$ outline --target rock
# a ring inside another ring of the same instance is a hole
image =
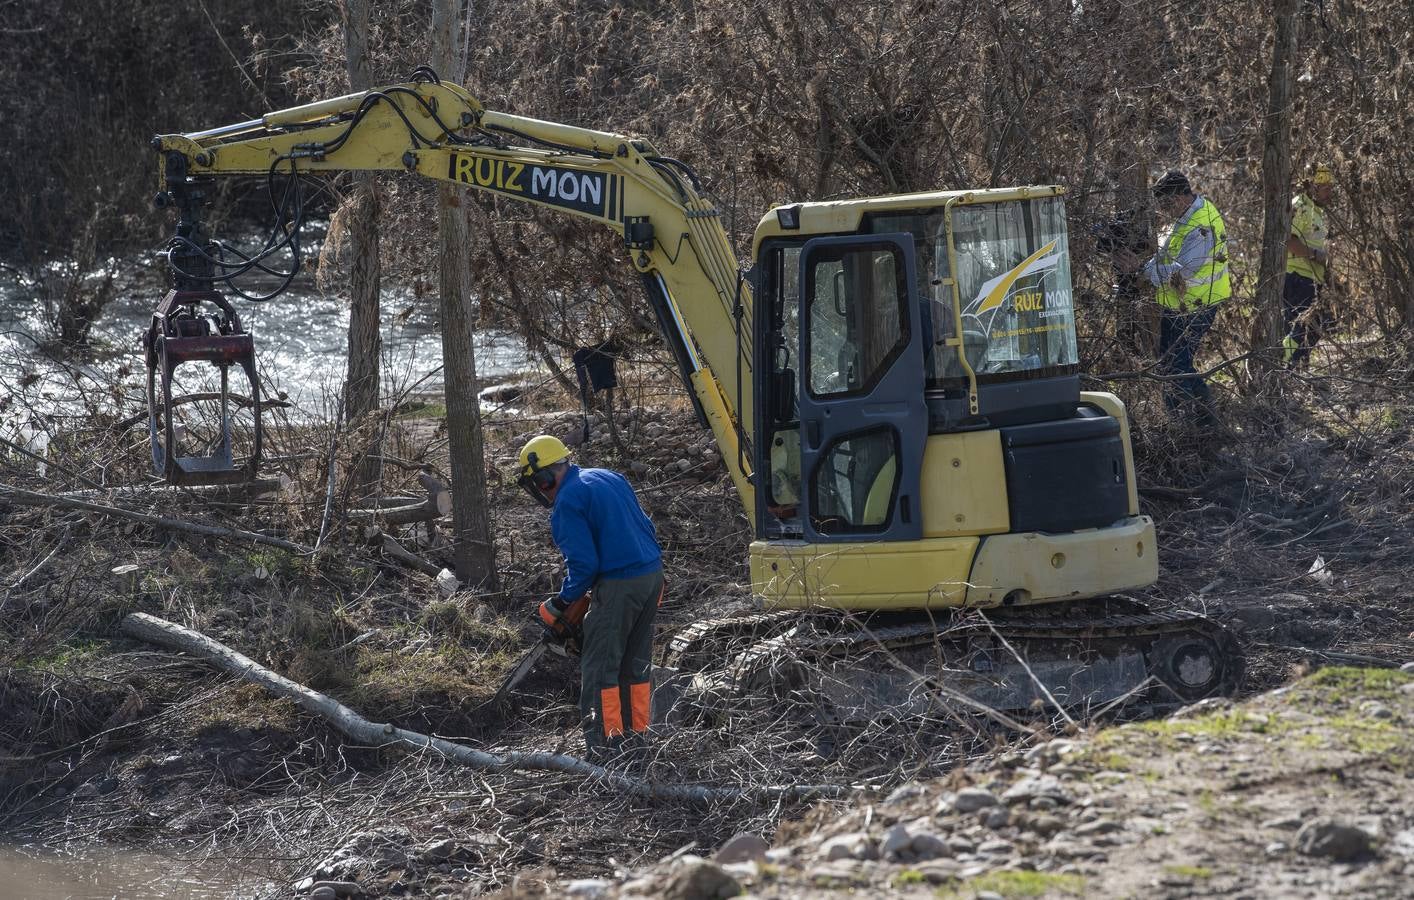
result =
[[[1361,704],[1360,709],[1361,713],[1373,719],[1388,719],[1394,716],[1393,711],[1387,706],[1376,701],[1370,700]]]
[[[1048,796],[1034,797],[1028,805],[1030,809],[1041,811],[1047,811],[1055,809],[1060,805],[1056,798]]]
[[[947,854],[948,850],[947,844],[941,836],[931,832],[924,832],[913,835],[910,848],[917,859],[922,860],[933,859]]]
[[[742,885],[717,863],[697,858],[684,858],[670,875],[662,896],[668,900],[723,900],[742,894]]]
[[[1107,834],[1120,830],[1122,826],[1113,820],[1097,819],[1080,825],[1074,829],[1074,833],[1079,836]]]
[[[1304,855],[1325,857],[1340,862],[1352,861],[1370,854],[1374,837],[1365,830],[1333,818],[1321,817],[1308,822],[1297,832],[1296,846]]]
[[[765,861],[775,865],[783,865],[789,863],[794,855],[794,849],[790,847],[783,847],[781,848],[773,848],[767,851],[765,855]]]
[[[922,789],[917,783],[908,783],[897,788],[892,792],[882,801],[882,805],[889,806],[900,804],[918,797],[922,795]]]
[[[418,850],[417,857],[420,862],[431,864],[449,861],[457,854],[458,848],[456,842],[450,839],[443,839],[431,843]]]
[[[436,583],[440,594],[444,597],[450,597],[458,590],[461,585],[460,581],[450,569],[443,568],[436,577]]]
[[[1269,855],[1279,855],[1286,852],[1289,848],[1289,845],[1281,841],[1269,842],[1265,847],[1265,852]]]
[[[564,895],[572,897],[588,898],[586,900],[598,900],[609,896],[613,883],[605,879],[580,879],[569,882],[564,889]]]
[[[1266,828],[1286,830],[1295,830],[1301,827],[1305,820],[1303,816],[1292,814],[1268,820],[1262,823],[1262,827]]]
[[[1276,612],[1269,606],[1247,606],[1233,610],[1231,625],[1236,626],[1234,630],[1248,632],[1270,630],[1276,623]]]
[[[1399,671],[1406,673],[1414,674],[1414,660],[1401,665]]]
[[[884,835],[878,850],[879,856],[884,859],[896,858],[901,851],[911,847],[913,839],[906,825],[898,824],[889,829]]]
[[[948,884],[957,879],[960,869],[955,863],[947,862],[935,862],[933,863],[926,863],[917,867],[920,874],[931,884],[937,885]]]
[[[957,793],[952,800],[952,810],[963,813],[974,812],[983,808],[998,805],[999,801],[996,795],[990,791],[978,788],[967,788]]]
[[[998,806],[985,809],[979,812],[979,821],[983,826],[996,831],[1006,826],[1011,818],[1010,812],[1006,807]]]
[[[1005,900],[1004,896],[995,892],[989,891],[980,891],[975,894],[975,900]]]
[[[99,787],[95,784],[90,782],[80,785],[73,793],[74,799],[84,800],[98,797],[101,793]]]
[[[1008,853],[1012,850],[1012,845],[1010,841],[999,839],[993,839],[984,842],[978,846],[977,851],[979,854],[990,855],[1000,855]]]
[[[1045,838],[1065,831],[1065,822],[1055,815],[1037,815],[1027,821],[1027,827]]]
[[[970,840],[961,836],[948,837],[946,841],[947,846],[954,855],[970,854],[974,852],[976,845]]]
[[[877,857],[873,844],[865,834],[856,832],[839,835],[824,841],[817,850],[817,857],[826,861],[832,861],[848,859],[873,859]]]
[[[761,836],[749,832],[742,832],[734,836],[724,843],[713,856],[713,860],[720,864],[729,864],[765,860],[769,845]]]
[[[1059,804],[1069,802],[1070,798],[1062,788],[1058,779],[1054,776],[1038,774],[1023,778],[1003,793],[1002,800],[1010,804],[1019,803],[1029,803],[1035,808],[1034,800],[1049,799]]]
[[[312,886],[312,891],[317,892],[323,890],[332,891],[333,896],[339,898],[360,898],[364,896],[364,891],[358,883],[350,881],[326,881],[315,882]]]
[[[338,895],[329,887],[326,886],[315,889],[309,896],[309,900],[337,900]]]
[[[385,826],[356,834],[335,851],[314,867],[310,877],[318,881],[352,881],[353,877],[366,871],[381,871],[396,865],[406,865],[409,855],[406,848],[412,843],[412,835],[406,828],[399,826]]]

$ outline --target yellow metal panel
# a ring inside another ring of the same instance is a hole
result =
[[[1093,405],[1119,421],[1124,451],[1126,476],[1128,488],[1128,513],[1132,516],[1137,516],[1139,512],[1137,484],[1132,447],[1126,409],[1122,401],[1115,394],[1104,392],[1081,392],[1081,401]]]
[[[933,435],[928,437],[923,460],[922,479],[922,515],[924,537],[1005,533],[1010,526],[1004,467],[999,430]]]
[[[972,570],[967,597],[967,606],[995,606],[1006,602],[1022,605],[1092,597],[1148,586],[1158,578],[1156,543],[1153,522],[1148,516],[1135,516],[1113,527],[1056,535],[1037,533],[1005,534],[984,538]]]
[[[823,607],[861,610],[942,608],[960,605],[966,595],[966,579],[979,541],[975,536],[907,542],[884,542],[849,544],[808,544],[802,541],[756,541],[751,544],[750,557],[753,590],[769,608],[796,608]]]

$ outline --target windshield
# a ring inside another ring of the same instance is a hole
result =
[[[1069,260],[1063,201],[1059,197],[1040,200],[959,206],[952,213],[952,230],[959,292],[962,309],[964,349],[978,376],[1022,375],[1078,363]]]
[[[1055,367],[1074,366],[1077,357],[1063,199],[1044,199],[954,207],[952,216],[958,268],[958,286],[963,312],[963,346],[970,363],[981,381],[1003,381],[1054,372]],[[911,233],[915,240],[919,297],[924,299],[930,338],[926,344],[929,387],[957,386],[966,376],[955,349],[946,342],[955,335],[946,218],[941,208],[925,213],[882,214],[869,217],[866,228],[875,233]]]

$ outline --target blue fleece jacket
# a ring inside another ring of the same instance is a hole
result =
[[[571,465],[555,497],[551,518],[552,537],[566,560],[567,572],[559,594],[561,603],[569,603],[584,595],[600,578],[630,578],[661,570],[661,555],[653,525],[641,508],[632,488],[624,477],[613,471]]]

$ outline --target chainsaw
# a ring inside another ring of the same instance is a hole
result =
[[[582,645],[582,624],[590,604],[590,596],[587,594],[569,605],[564,614],[559,617],[553,626],[545,628],[540,641],[526,652],[505,678],[491,702],[493,706],[503,703],[517,685],[525,679],[547,653],[553,653],[565,658],[579,655]]]

